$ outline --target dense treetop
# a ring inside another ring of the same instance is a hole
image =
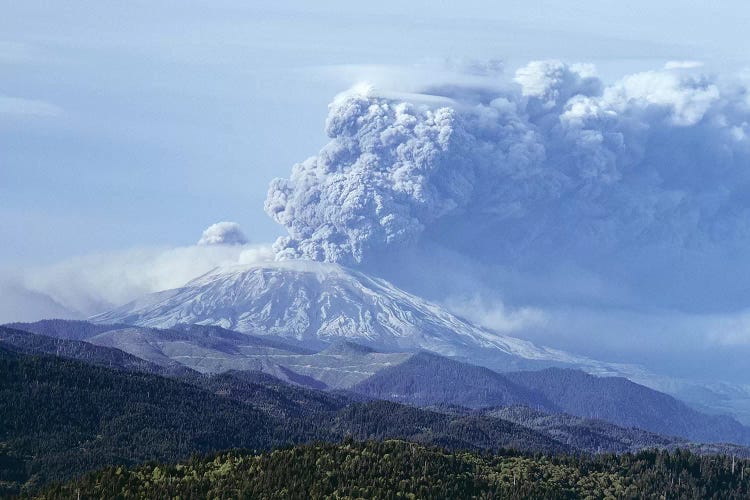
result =
[[[348,440],[341,444],[319,444],[300,446],[256,455],[236,452],[225,453],[205,458],[196,458],[176,465],[148,464],[133,468],[111,467],[63,485],[53,485],[37,497],[42,499],[75,498],[80,492],[81,498],[364,498],[716,498],[746,498],[750,493],[750,469],[747,461],[733,463],[729,457],[702,457],[686,452],[658,452],[590,457],[523,455],[513,453],[487,454],[452,452],[402,441],[393,441],[358,443]]]

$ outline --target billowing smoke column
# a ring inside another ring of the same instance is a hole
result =
[[[426,228],[439,218],[465,210],[482,192],[491,196],[491,187],[483,184],[484,180],[499,179],[500,169],[520,179],[535,176],[534,165],[543,161],[543,151],[534,133],[508,114],[509,101],[497,102],[497,106],[474,112],[456,109],[461,104],[450,102],[451,106],[437,107],[393,101],[364,92],[345,95],[332,104],[326,127],[331,140],[317,156],[295,166],[290,180],[277,179],[272,182],[266,204],[266,212],[289,230],[290,236],[276,243],[280,256],[300,257],[339,262],[359,262],[387,247],[395,247],[415,242]]]
[[[673,63],[664,70],[633,74],[607,86],[588,67],[552,62],[533,62],[517,71],[512,81],[484,89],[452,85],[425,90],[423,97],[402,99],[364,89],[343,94],[331,104],[326,127],[330,140],[317,155],[295,166],[290,177],[271,182],[265,212],[288,229],[288,235],[275,243],[279,258],[306,258],[354,264],[365,263],[426,239],[496,263],[520,258],[532,263],[561,258],[593,264],[617,257],[636,266],[643,255],[649,254],[649,265],[709,256],[746,254],[750,243],[750,100],[746,86],[692,74],[696,69]]]

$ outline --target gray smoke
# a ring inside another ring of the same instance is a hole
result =
[[[696,74],[696,65],[672,64],[662,70],[632,74],[610,85],[597,78],[590,66],[535,61],[517,70],[512,78],[489,85],[436,85],[417,95],[395,95],[361,87],[340,96],[331,104],[325,130],[331,139],[318,154],[294,166],[290,177],[271,182],[265,211],[289,232],[275,244],[278,258],[307,258],[356,265],[384,259],[393,253],[429,240],[481,261],[536,266],[565,261],[601,272],[615,267],[625,274],[659,275],[648,270],[675,266],[713,275],[726,270],[729,261],[749,269],[743,257],[750,242],[750,100],[746,84]]]

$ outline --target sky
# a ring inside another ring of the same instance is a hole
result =
[[[449,58],[517,60],[559,58],[599,63],[599,69],[616,74],[656,65],[670,59],[701,59],[716,65],[743,63],[748,10],[744,2],[722,2],[720,7],[700,2],[551,2],[503,2],[501,7],[482,2],[445,3],[434,9],[434,2],[378,2],[376,6],[362,6],[349,2],[90,2],[3,2],[0,36],[0,197],[0,232],[14,243],[0,247],[0,259],[9,266],[54,261],[77,254],[136,245],[189,243],[208,224],[228,218],[239,221],[253,241],[267,241],[282,232],[262,211],[268,181],[287,172],[292,164],[316,152],[323,138],[322,124],[330,98],[360,78],[357,70],[336,67],[412,63]]]
[[[697,1],[447,2],[380,2],[364,5],[354,2],[32,2],[0,2],[0,235],[0,289],[8,296],[0,321],[29,318],[13,317],[13,311],[39,299],[48,313],[67,310],[88,311],[155,288],[178,285],[201,270],[241,254],[267,256],[266,246],[287,233],[284,221],[274,220],[264,209],[271,180],[290,177],[292,166],[316,154],[332,139],[325,126],[335,95],[365,81],[392,92],[426,93],[431,83],[457,82],[469,67],[492,67],[499,60],[509,81],[532,60],[554,60],[595,65],[602,86],[613,85],[628,75],[661,70],[671,61],[700,61],[709,86],[720,79],[710,75],[738,75],[750,68],[746,33],[750,12],[746,2],[729,0],[714,5]],[[670,289],[650,288],[648,281],[629,283],[627,290],[616,289],[604,254],[602,267],[581,270],[568,262],[538,275],[476,254],[434,236],[454,229],[441,211],[435,226],[430,218],[422,242],[439,244],[446,259],[424,269],[413,263],[414,256],[398,254],[415,274],[427,274],[447,261],[468,279],[459,297],[433,292],[434,298],[453,304],[454,309],[492,326],[509,318],[496,312],[508,306],[522,316],[553,318],[530,324],[526,336],[559,347],[579,346],[589,354],[630,361],[637,357],[657,365],[665,361],[654,352],[669,348],[685,361],[674,370],[701,363],[707,332],[748,329],[744,291],[720,294],[729,280],[715,280],[707,293],[689,295],[699,287],[693,282]],[[243,249],[218,249],[195,245],[206,228],[219,221],[234,221],[242,228]],[[712,345],[716,359],[726,359],[726,377],[741,373],[748,345],[724,337]],[[416,279],[401,284],[427,295],[446,284]],[[87,293],[67,300],[62,289],[75,280]],[[130,280],[100,270],[108,265],[138,275]],[[649,349],[636,350],[628,335],[640,336]],[[643,277],[649,273],[633,265],[620,267]],[[550,252],[542,253],[527,264],[533,268]],[[494,279],[477,281],[489,268]],[[388,275],[373,259],[371,269]],[[548,149],[554,141],[546,136],[541,141]],[[113,290],[113,282],[133,285]],[[660,267],[674,256],[665,252]],[[728,272],[719,266],[712,275]],[[709,259],[722,262],[723,253]]]

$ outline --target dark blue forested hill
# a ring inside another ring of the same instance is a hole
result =
[[[60,332],[69,332],[60,337],[53,337],[8,327],[0,326],[0,346],[10,351],[32,354],[48,354],[64,358],[80,360],[90,364],[129,371],[134,371],[169,376],[187,376],[196,372],[176,362],[171,363],[165,366],[155,364],[143,359],[114,348],[96,345],[83,341],[71,339],[84,334],[76,327],[81,326],[85,327],[90,324],[83,322],[73,322],[71,330],[63,328]],[[39,328],[40,331],[50,331],[46,328]],[[30,324],[20,324],[25,327]]]
[[[154,336],[164,340],[186,340],[207,347],[231,347],[233,343],[240,342],[244,345],[273,348],[296,354],[310,354],[315,351],[296,345],[292,340],[286,342],[271,336],[258,336],[238,332],[213,325],[178,324],[168,329],[160,329],[146,328],[141,330],[152,332]],[[124,331],[131,331],[133,326],[122,324],[97,324],[86,321],[72,320],[53,319],[24,323],[11,323],[3,326],[40,335],[62,339],[88,341],[109,332]]]
[[[71,340],[86,340],[99,334],[117,327],[118,325],[106,325],[96,324],[86,321],[54,319],[50,319],[27,323],[13,323],[2,325],[11,328],[26,331],[37,334],[52,337]],[[121,327],[127,326],[125,325],[119,325]]]
[[[473,408],[495,407],[521,404],[551,412],[564,412],[583,417],[603,419],[619,425],[633,426],[662,434],[671,434],[697,441],[750,443],[750,430],[729,417],[707,415],[689,407],[673,397],[620,378],[601,378],[570,369],[554,369],[500,374],[492,370],[423,352],[382,352],[344,340],[333,342],[322,351],[314,352],[287,339],[271,336],[258,336],[206,325],[177,325],[169,329],[159,329],[118,325],[100,325],[78,321],[48,320],[15,325],[20,329],[57,337],[52,339],[14,334],[5,334],[5,341],[26,352],[54,354],[107,366],[144,366],[139,370],[168,375],[192,373],[215,373],[227,371],[263,371],[288,382],[318,389],[350,389],[371,398],[384,399],[421,406],[458,405]],[[71,339],[83,339],[95,345],[84,344]]]
[[[622,426],[633,426],[662,434],[680,436],[696,441],[711,442],[732,442],[745,445],[750,444],[750,429],[730,417],[702,414],[673,397],[619,377],[596,377],[577,370],[552,368],[547,370],[517,372],[504,374],[514,383],[541,394],[566,413],[592,418],[603,419]]]
[[[441,405],[456,405],[472,408],[515,405],[522,404],[552,411],[559,409],[540,393],[519,385],[503,375],[486,368],[471,365],[426,352],[419,352],[403,363],[384,369],[362,382],[352,387],[351,391],[374,398],[407,403],[420,406]]]
[[[603,420],[589,419],[564,413],[547,413],[525,406],[510,406],[501,408],[482,409],[479,414],[486,416],[495,416],[502,419],[512,421],[553,436],[561,442],[569,444],[573,443],[592,452],[600,452],[604,450],[613,451],[617,453],[634,452],[647,447],[671,447],[675,446],[686,447],[693,446],[687,440],[672,437],[668,437],[633,427],[621,427]],[[736,453],[748,457],[747,450],[737,446]],[[701,451],[701,447],[696,445],[696,451]]]
[[[712,444],[691,442],[686,439],[666,436],[633,427],[618,426],[604,420],[581,417],[565,413],[547,413],[524,406],[501,407],[479,410],[479,415],[492,416],[517,423],[551,436],[563,443],[571,444],[575,442],[576,447],[596,453],[605,451],[618,453],[635,452],[646,448],[663,447],[668,449],[679,448],[688,449],[699,454],[723,454],[746,458],[750,458],[750,448],[738,445],[719,443]]]
[[[267,449],[279,445],[317,440],[336,441],[350,434],[362,439],[401,438],[459,449],[495,449],[514,447],[530,451],[563,452],[575,449],[543,434],[518,424],[491,417],[469,417],[443,414],[381,401],[365,403],[350,402],[343,396],[289,385],[263,374],[230,373],[217,376],[191,376],[183,381],[151,374],[107,368],[60,357],[28,355],[0,348],[0,496],[39,485],[112,464],[134,464],[149,460],[172,461],[197,453],[233,448]]]
[[[145,373],[125,372],[61,358],[23,355],[0,348],[0,465],[0,484],[33,485],[52,479],[60,479],[108,464],[141,462],[147,460],[175,460],[195,453],[234,447],[253,448],[269,447],[278,433],[279,423],[265,413],[233,400],[227,399],[176,380]]]
[[[573,369],[552,369],[498,374],[490,370],[427,353],[419,353],[404,363],[384,369],[353,387],[353,391],[373,397],[423,406],[449,404],[480,408],[521,404],[550,412],[562,412],[587,418],[602,419],[621,426],[634,427],[665,435],[677,436],[700,442],[731,442],[745,445],[750,444],[750,430],[730,417],[702,414],[671,396],[618,377],[597,377]]]
[[[81,339],[93,345],[120,350],[172,371],[219,372],[229,370],[266,370],[282,377],[283,371],[270,355],[280,356],[284,360],[288,360],[289,356],[298,355],[304,357],[315,352],[300,346],[272,337],[255,336],[225,329],[217,326],[197,325],[176,325],[169,329],[139,328],[126,325],[97,325],[85,322],[60,320],[45,320],[40,322],[15,324],[14,328],[63,340]]]
[[[153,367],[115,349],[92,346],[76,341],[55,339],[5,328],[1,330],[0,364],[0,485],[6,494],[111,464],[133,464],[149,460],[172,461],[200,452],[240,447],[265,449],[278,445],[316,440],[336,441],[350,435],[358,439],[404,439],[456,449],[495,450],[506,448],[548,453],[614,451],[630,451],[656,446],[671,448],[687,445],[684,441],[599,423],[564,420],[540,425],[538,413],[534,422],[495,411],[480,412],[458,407],[434,411],[390,402],[311,389],[289,384],[261,372],[231,372],[215,375],[158,376]],[[416,389],[421,402],[454,400],[478,406],[482,400],[511,402],[521,399],[537,401],[537,407],[556,408],[554,400],[503,375],[428,354],[417,354],[401,369],[387,369],[370,388],[393,382],[405,394]],[[693,448],[700,452],[727,452],[728,448]],[[337,352],[348,352],[357,346],[337,346]],[[28,354],[32,352],[51,353],[56,356]]]
[[[272,415],[280,417],[306,417],[335,412],[352,403],[352,399],[342,394],[337,394],[286,383],[272,376],[261,372],[232,371],[207,377],[203,376],[194,379],[193,383],[198,386],[213,393],[248,404],[254,407],[259,408]]]
[[[303,375],[281,380],[265,372],[232,370],[213,375],[197,373],[182,366],[159,366],[117,349],[70,339],[110,335],[86,323],[50,321],[33,324],[36,330],[54,333],[56,338],[0,326],[0,423],[0,485],[7,493],[109,464],[132,464],[150,460],[172,461],[195,453],[237,447],[265,448],[314,440],[336,441],[350,435],[358,439],[404,439],[456,449],[493,450],[511,448],[543,453],[635,451],[651,447],[687,447],[701,453],[730,453],[747,456],[748,450],[724,445],[698,446],[674,435],[702,441],[747,442],[747,429],[731,419],[700,414],[669,396],[620,378],[599,378],[574,370],[549,369],[536,372],[499,373],[426,352],[387,354],[343,340],[314,355],[274,338],[257,338],[217,327],[181,326],[168,330],[117,328],[126,341],[131,336],[153,336],[154,342],[194,342],[193,346],[213,346],[215,352],[244,348],[254,357],[297,358],[297,365],[318,363],[313,373],[338,370],[363,372],[363,359],[375,374],[354,385],[354,391],[329,392],[287,383]]]

